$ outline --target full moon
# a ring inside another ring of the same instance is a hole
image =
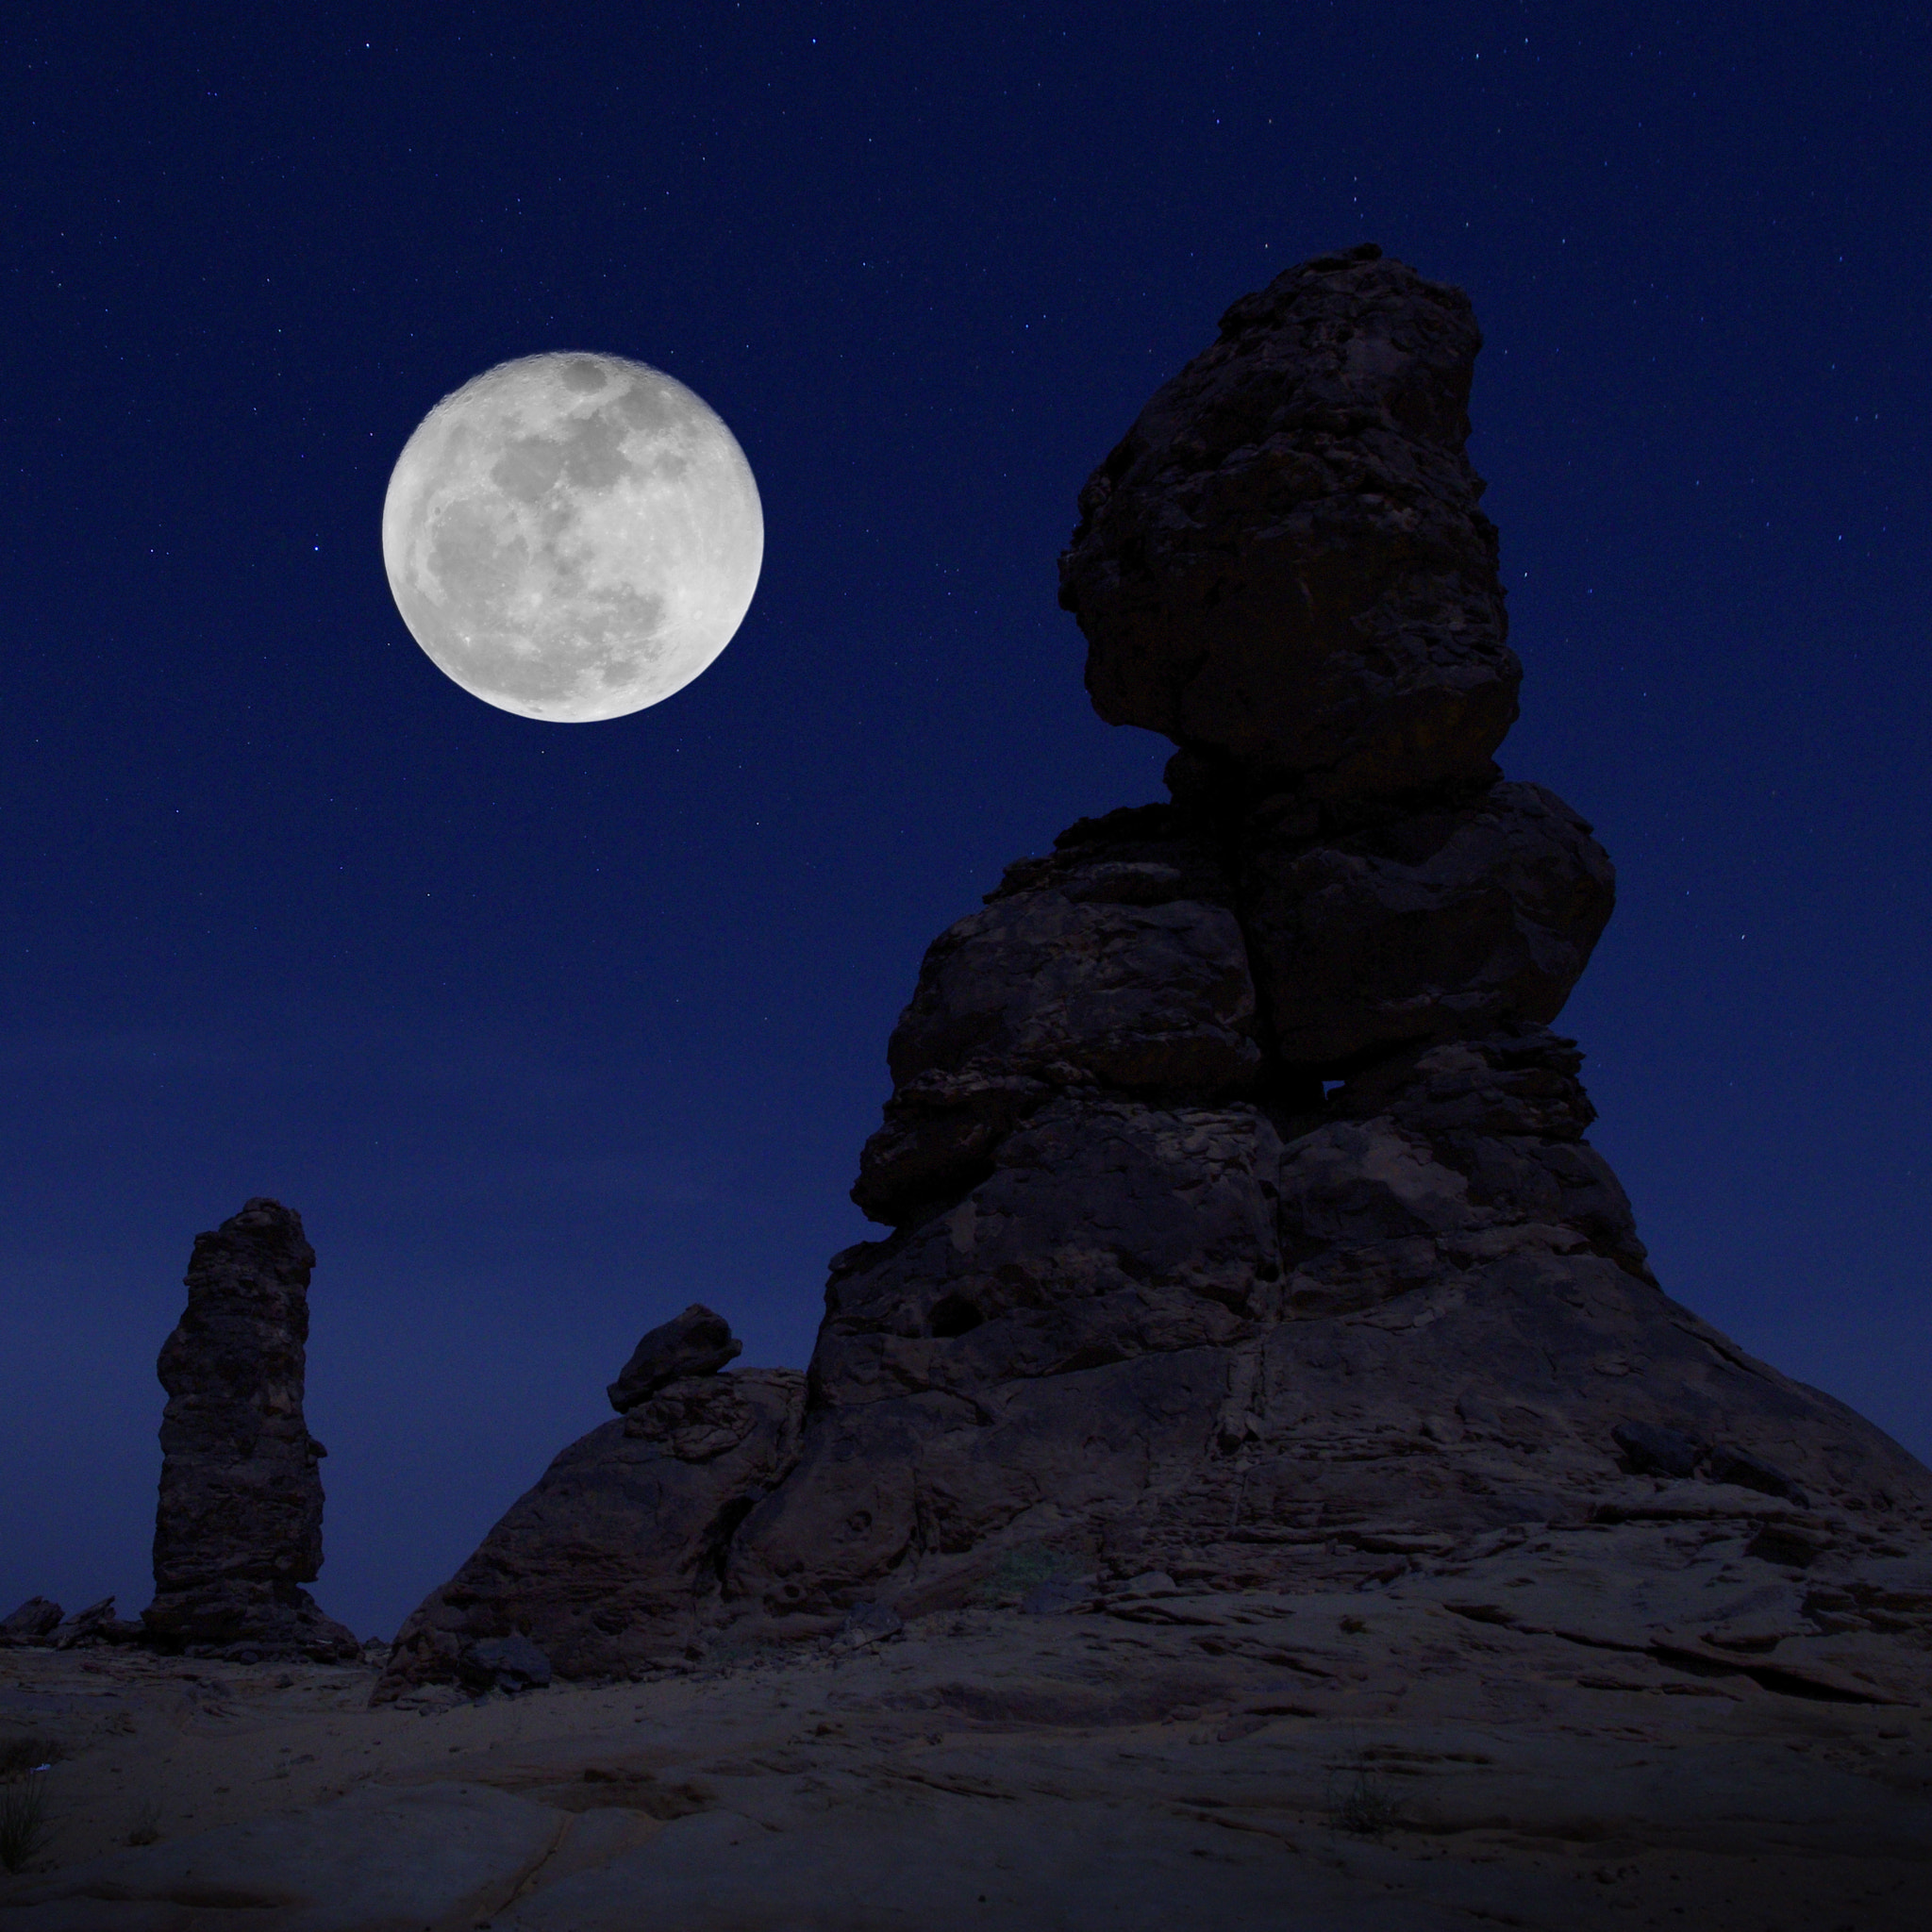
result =
[[[434,663],[465,691],[501,709],[550,723],[610,720],[659,703],[699,676],[729,643],[751,604],[763,558],[761,502],[745,456],[722,420],[691,389],[648,365],[606,354],[558,353],[518,358],[487,371],[439,403],[408,440],[391,474],[383,510],[382,549],[391,590],[408,629]]]

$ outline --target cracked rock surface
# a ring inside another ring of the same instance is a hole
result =
[[[806,1379],[794,1370],[680,1376],[559,1453],[533,1489],[516,1502],[451,1580],[433,1592],[402,1626],[377,1696],[388,1701],[425,1682],[502,1683],[501,1668],[486,1646],[522,1638],[533,1646],[542,1668],[567,1678],[622,1675],[685,1654],[692,1646],[719,1591],[722,1554],[748,1509],[794,1465]]]

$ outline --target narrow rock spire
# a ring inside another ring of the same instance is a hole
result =
[[[155,1600],[142,1614],[151,1638],[169,1649],[350,1657],[359,1649],[353,1634],[323,1614],[301,1585],[316,1578],[322,1564],[323,1491],[317,1465],[325,1452],[307,1428],[303,1412],[308,1284],[315,1258],[296,1212],[269,1198],[254,1198],[216,1230],[197,1236],[186,1277],[188,1307],[161,1350],[157,1371],[169,1398],[160,1428],[163,1459],[154,1547]]]

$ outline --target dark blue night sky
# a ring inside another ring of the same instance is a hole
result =
[[[1932,816],[1925,785],[1932,28],[1901,7],[1413,5],[715,5],[58,8],[9,34],[0,121],[5,230],[4,998],[0,1000],[0,1611],[28,1593],[144,1604],[162,1395],[153,1374],[193,1236],[263,1192],[300,1208],[317,1250],[308,1415],[330,1451],[324,1608],[385,1636],[566,1441],[608,1415],[601,1391],[641,1331],[696,1298],[729,1315],[755,1362],[805,1360],[829,1254],[869,1232],[844,1193],[886,1089],[884,1043],[927,941],[1073,818],[1158,795],[1166,741],[1096,720],[1054,575],[1080,483],[1233,299],[1305,256],[1366,240],[1471,293],[1487,338],[1472,409],[1527,680],[1504,769],[1552,786],[1590,817],[1621,869],[1620,910],[1558,1027],[1581,1037],[1600,1124],[1666,1288],[1744,1342],[1932,1454],[1926,1178],[1932,1168]],[[435,400],[502,358],[561,347],[613,351],[667,369],[721,412],[754,465],[768,522],[763,582],[740,637],[708,675],[662,706],[595,726],[531,724],[466,696],[415,648],[389,600],[376,528],[391,463]]]

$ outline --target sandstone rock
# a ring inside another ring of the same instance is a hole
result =
[[[481,1785],[434,1783],[405,1790],[365,1788],[326,1805],[218,1828],[89,1861],[10,1889],[0,1902],[0,1924],[23,1932],[203,1932],[228,1924],[265,1927],[265,1932],[375,1932],[375,1928],[475,1926],[516,1897],[558,1840],[566,1822],[561,1813]]]
[[[1653,1281],[1627,1197],[1607,1163],[1583,1138],[1595,1113],[1576,1075],[1582,1060],[1574,1043],[1540,1027],[1520,1026],[1486,1039],[1450,1043],[1402,1055],[1344,1084],[1332,1097],[1331,1111],[1344,1118],[1387,1120],[1394,1130],[1424,1140],[1439,1162],[1466,1180],[1473,1215],[1493,1217],[1466,1223],[1471,1231],[1513,1223],[1560,1226],[1644,1281]]]
[[[739,1446],[759,1424],[761,1411],[737,1381],[692,1376],[666,1384],[654,1397],[625,1413],[625,1435],[662,1444],[677,1460],[693,1464],[707,1462]]]
[[[1636,1473],[1681,1480],[1700,1474],[1711,1482],[1733,1485],[1791,1501],[1803,1508],[1807,1501],[1803,1490],[1783,1471],[1758,1455],[1725,1442],[1714,1444],[1693,1431],[1640,1423],[1619,1424],[1610,1431],[1625,1467]]]
[[[998,1146],[992,1174],[950,1211],[835,1261],[798,1466],[734,1536],[718,1611],[778,1632],[827,1630],[852,1601],[882,1599],[905,1612],[960,1600],[1008,1550],[1033,1543],[1093,1557],[1117,1574],[1146,1568],[1296,1589],[1362,1581],[1524,1519],[1584,1521],[1619,1491],[1618,1444],[1670,1427],[1749,1444],[1749,1465],[1702,1451],[1704,1509],[1760,1530],[1734,1471],[1768,1468],[1857,1512],[1932,1507],[1932,1482],[1904,1452],[1841,1407],[1755,1362],[1657,1290],[1615,1176],[1581,1138],[1591,1117],[1573,1044],[1538,1027],[1414,1052],[1337,1090],[1323,1117],[1275,1121],[1252,1105],[1167,1110],[1120,1098],[1063,1096]]]
[[[1711,1452],[1707,1466],[1711,1480],[1733,1484],[1772,1495],[1789,1498],[1803,1507],[1807,1502],[1804,1492],[1791,1477],[1774,1464],[1750,1451],[1722,1443]]]
[[[122,1644],[141,1641],[144,1635],[144,1626],[137,1622],[117,1618],[114,1613],[115,1599],[111,1594],[62,1620],[45,1640],[51,1647],[59,1650],[110,1643]]]
[[[1254,835],[1245,908],[1256,974],[1275,1046],[1286,1062],[1335,1070],[1411,1041],[1492,1033],[1510,1022],[1546,1024],[1557,1016],[1612,910],[1615,874],[1586,823],[1553,794],[1535,785],[1503,782],[1462,803],[1405,814],[1341,838],[1307,845],[1274,845],[1264,825]]]
[[[1274,1125],[1252,1105],[1163,1109],[1124,1098],[1057,1099],[999,1145],[993,1173],[955,1208],[894,1240],[849,1250],[836,1261],[812,1370],[814,1398],[838,1405],[930,1390],[978,1391],[1016,1377],[1054,1374],[1156,1350],[1225,1343],[1241,1332],[1241,1320],[1272,1311],[1280,1290],[1274,1197],[1281,1150]]]
[[[357,1673],[305,1674],[298,1688],[220,1674],[246,1713],[187,1715],[176,1674],[113,1668],[81,1702],[119,1720],[88,1736],[58,1659],[18,1658],[8,1705],[15,1728],[65,1735],[72,1752],[54,1771],[60,1867],[0,1880],[0,1932],[405,1932],[490,1924],[501,1932],[791,1932],[807,1926],[887,1932],[1158,1932],[1197,1924],[1232,1932],[1440,1932],[1452,1924],[1614,1932],[1650,1919],[1719,1932],[1773,1926],[1923,1932],[1927,1724],[1932,1659],[1918,1630],[1865,1628],[1866,1615],[1932,1609],[1932,1571],[1883,1560],[1854,1587],[1830,1578],[1827,1549],[1799,1577],[1744,1556],[1720,1524],[1509,1525],[1433,1574],[1428,1556],[1390,1583],[1323,1591],[1217,1588],[1163,1574],[1099,1586],[1055,1614],[1026,1614],[1002,1574],[966,1609],[907,1619],[897,1636],[830,1643],[758,1651],[755,1665],[525,1707],[497,1698],[432,1724],[392,1707],[345,1724],[316,1708]],[[1400,1798],[1402,1825],[1377,1840],[1341,1828],[1337,1769]],[[123,1845],[131,1816],[158,1796],[167,1836],[138,1853]],[[22,1702],[35,1684],[64,1714],[44,1719]],[[125,1725],[175,1748],[128,1752]]]
[[[1046,1079],[974,1071],[958,1074],[933,1070],[913,1077],[896,1090],[886,1105],[883,1124],[865,1143],[851,1198],[871,1219],[891,1224],[919,1221],[951,1201],[991,1170],[993,1147],[1059,1089]]]
[[[722,1554],[734,1527],[794,1461],[805,1378],[795,1371],[774,1370],[681,1377],[621,1419],[606,1423],[560,1453],[535,1487],[515,1504],[464,1565],[405,1622],[375,1696],[389,1702],[422,1684],[457,1682],[484,1655],[498,1673],[505,1654],[477,1647],[523,1637],[556,1674],[568,1678],[621,1676],[682,1657],[694,1643],[718,1588]]]
[[[1476,508],[1482,486],[1464,455],[1471,375],[1480,338],[1466,296],[1364,248],[1303,263],[1227,309],[1218,341],[1162,388],[1080,493],[1081,520],[1061,560],[1060,598],[1089,638],[1088,688],[1103,719],[1143,726],[1224,756],[1259,790],[1301,782],[1325,795],[1395,791],[1482,775],[1515,715],[1520,666],[1507,645],[1494,528]]]
[[[1639,1474],[1655,1474],[1672,1479],[1692,1476],[1706,1453],[1706,1444],[1677,1430],[1654,1424],[1625,1423],[1617,1424],[1611,1432],[1626,1467]]]
[[[1083,1371],[1024,1378],[965,1397],[938,1390],[825,1408],[814,1415],[793,1475],[748,1516],[730,1549],[722,1610],[750,1632],[795,1637],[832,1632],[853,1602],[875,1598],[908,1616],[962,1604],[997,1574],[1008,1553],[1041,1542],[1081,1557],[1106,1548],[1106,1524],[1138,1519],[1152,1498],[1184,1485],[1205,1452],[1227,1391],[1227,1357],[1222,1349],[1200,1347],[1150,1353]]]
[[[553,1680],[551,1667],[546,1655],[520,1632],[507,1638],[476,1641],[466,1645],[458,1657],[458,1673],[464,1682],[478,1690],[500,1688],[509,1690],[544,1688]]]
[[[706,1307],[695,1303],[671,1321],[646,1333],[608,1393],[612,1407],[622,1413],[651,1398],[659,1389],[680,1377],[716,1374],[742,1352],[742,1343],[732,1336],[727,1322]]]
[[[48,1639],[62,1621],[63,1613],[59,1604],[36,1595],[25,1601],[0,1623],[0,1644],[39,1643]]]
[[[897,1224],[958,1193],[986,1171],[992,1144],[1057,1091],[1101,1083],[1128,1091],[1212,1099],[1251,1090],[1261,1069],[1252,977],[1223,852],[1168,808],[1129,808],[1069,829],[1047,858],[1016,862],[982,911],[960,921],[929,948],[913,998],[899,1019],[888,1051],[895,1090],[882,1127],[865,1148],[853,1198],[873,1218]]]
[[[169,1397],[160,1430],[163,1459],[154,1551],[156,1599],[142,1614],[149,1634],[167,1648],[246,1645],[260,1654],[349,1658],[360,1650],[353,1634],[323,1614],[300,1585],[316,1577],[322,1562],[323,1491],[316,1465],[326,1451],[307,1430],[303,1411],[308,1283],[315,1257],[294,1210],[258,1197],[214,1231],[197,1236],[186,1278],[189,1307],[161,1351],[158,1372]]]
[[[1083,819],[933,944],[890,1045],[892,1091],[853,1197],[893,1232],[835,1257],[806,1390],[749,1374],[674,1378],[571,1450],[406,1630],[391,1678],[454,1670],[465,1644],[522,1630],[571,1678],[781,1639],[854,1641],[865,1619],[1027,1600],[1043,1578],[1079,1575],[1110,1616],[1226,1631],[1248,1612],[1174,1599],[1306,1595],[1475,1574],[1524,1546],[1523,1585],[1552,1582],[1555,1536],[1617,1537],[1625,1624],[1582,1630],[1577,1642],[1651,1656],[1666,1599],[1701,1624],[1668,1636],[1688,1657],[1710,1629],[1754,1644],[1787,1625],[1799,1573],[1843,1630],[1878,1629],[1877,1552],[1910,1557],[1932,1538],[1932,1474],[1849,1409],[1758,1363],[1661,1291],[1620,1184],[1594,1147],[1576,1044],[1548,1030],[1610,912],[1612,870],[1581,818],[1541,787],[1499,780],[1489,761],[1515,704],[1490,531],[1461,447],[1474,327],[1461,295],[1361,252],[1306,265],[1229,311],[1222,341],[1159,393],[1088,490],[1062,585],[1091,641],[1090,686],[1104,715],[1172,733],[1171,802]],[[1516,1630],[1524,1612],[1485,1595],[1442,1611]],[[1291,1668],[1326,1683],[1341,1672],[1307,1649]]]
[[[1179,867],[1097,858],[1085,864],[1049,861],[996,892],[984,909],[958,922],[929,948],[913,998],[893,1033],[888,1058],[896,1084],[935,1070],[1038,1074],[1063,1064],[1120,1089],[1220,1095],[1251,1085],[1261,1058],[1253,1037],[1254,995],[1239,924],[1228,905],[1179,896],[1190,881]]]

